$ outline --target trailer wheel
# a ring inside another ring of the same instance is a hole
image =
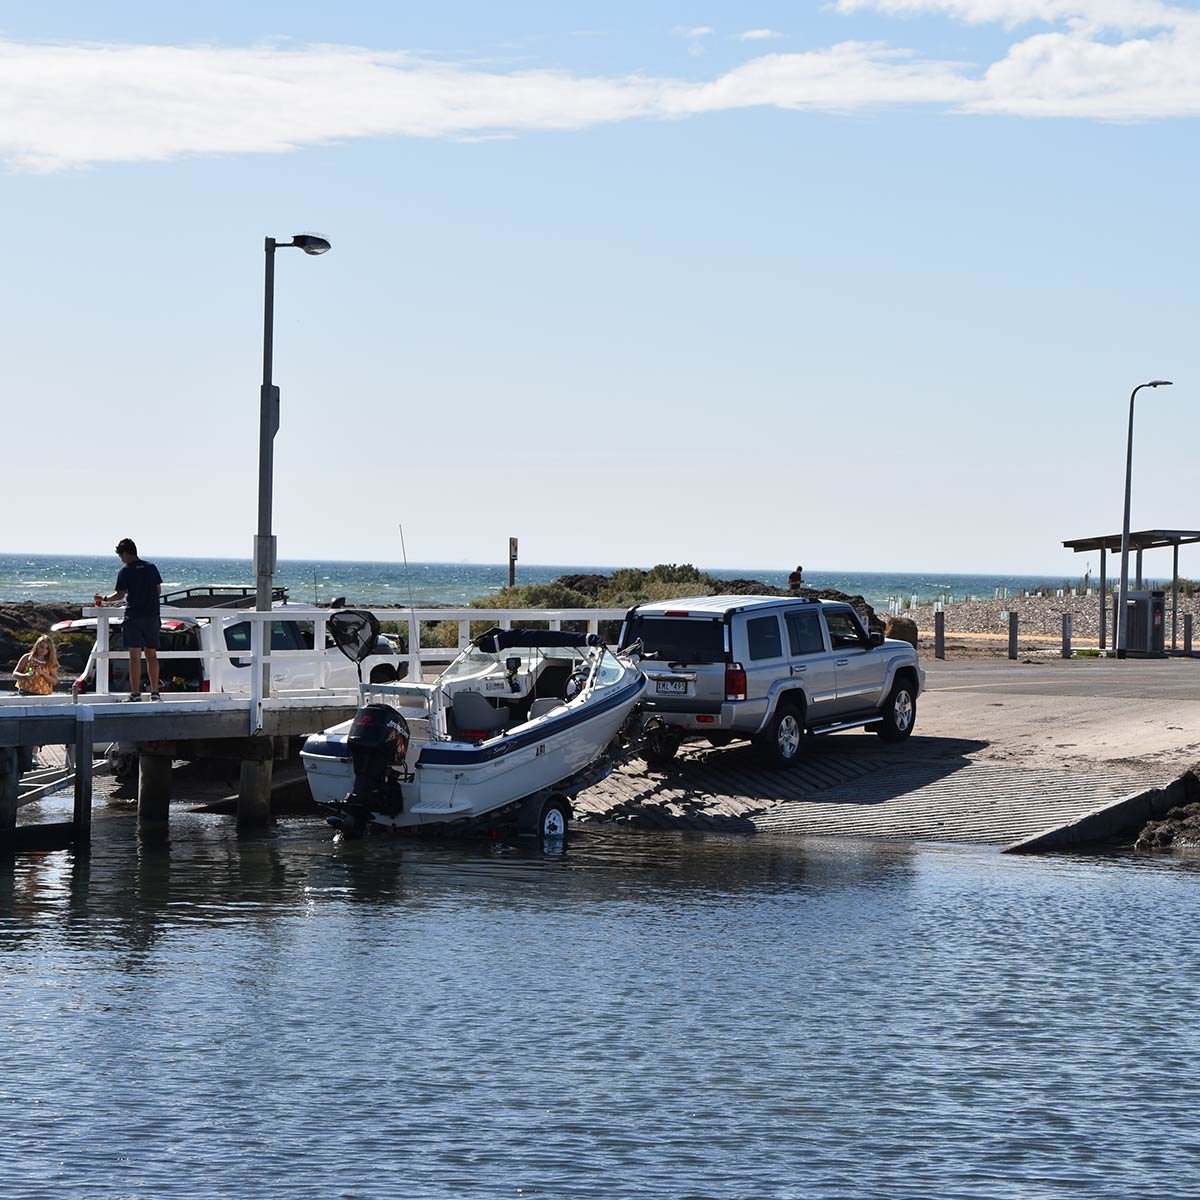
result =
[[[539,801],[532,799],[524,804],[518,815],[518,831],[521,836],[534,837],[542,841],[562,841],[568,832],[570,807],[569,803],[562,795],[551,795]]]

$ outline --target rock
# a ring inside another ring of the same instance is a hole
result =
[[[821,589],[803,588],[788,592],[775,589],[771,594],[790,594],[802,597],[837,601],[850,604],[860,614],[869,632],[885,630],[884,622],[877,616],[874,609],[862,595],[850,595],[835,589]]]
[[[20,657],[27,652],[38,635],[50,632],[51,625],[60,621],[80,617],[80,606],[62,603],[39,603],[31,602],[9,603],[0,603],[0,670],[12,671]]]
[[[600,574],[571,574],[559,577],[558,583],[569,589],[586,595],[593,600],[598,600],[604,591],[611,585],[612,581],[610,577]]]
[[[726,580],[714,580],[718,590],[716,594],[731,595],[753,595],[786,596],[791,594],[788,589],[781,589],[757,580],[737,578]]]
[[[916,649],[918,642],[918,627],[915,621],[905,616],[892,615],[888,617],[885,628],[885,638],[901,640],[908,642]]]

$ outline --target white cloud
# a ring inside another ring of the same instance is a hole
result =
[[[767,40],[782,38],[785,34],[772,30],[763,28],[747,30],[738,34],[734,35],[736,40],[744,41]]]
[[[945,111],[1114,120],[1145,120],[1200,115],[1200,17],[1190,11],[1136,0],[1046,0],[1040,9],[1061,14],[1060,29],[1032,31],[991,64],[967,64],[929,57],[879,42],[847,41],[807,52],[762,54],[707,82],[645,76],[593,77],[557,70],[508,70],[428,60],[412,54],[335,46],[229,48],[0,42],[0,159],[19,169],[45,171],[110,162],[164,161],[183,156],[278,152],[345,139],[394,136],[480,140],[539,130],[572,130],[632,119],[675,119],[752,106],[834,112],[886,106],[925,105]],[[1032,6],[1024,0],[870,0],[887,11],[944,11],[965,20],[986,11],[1003,21]],[[1150,24],[1133,37],[1100,36],[1091,20],[1133,19],[1136,9]],[[868,0],[838,0],[845,12]]]
[[[715,31],[712,27],[704,26],[697,26],[693,27],[683,26],[675,26],[672,32],[677,36],[690,39],[696,39],[712,35]]]
[[[1184,14],[1179,8],[1154,0],[836,0],[835,9],[846,16],[865,10],[873,10],[892,16],[909,17],[936,13],[971,24],[999,24],[1009,28],[1032,23],[1055,25],[1069,23],[1097,29],[1131,30],[1161,28],[1172,25]]]

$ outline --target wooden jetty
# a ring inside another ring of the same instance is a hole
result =
[[[136,746],[139,756],[138,825],[165,825],[171,796],[171,763],[176,758],[220,757],[241,761],[238,819],[244,826],[268,822],[273,764],[282,739],[301,736],[350,718],[358,705],[357,690],[295,695],[258,701],[226,695],[166,695],[162,701],[132,704],[101,695],[76,699],[60,695],[5,701],[0,707],[0,848],[44,848],[69,844],[86,845],[90,836],[94,747],[118,742]],[[70,822],[16,827],[21,750],[43,745],[67,745],[75,749],[74,816]]]

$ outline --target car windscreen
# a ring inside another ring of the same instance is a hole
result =
[[[725,657],[723,625],[719,619],[704,619],[640,616],[634,616],[628,623],[623,641],[626,646],[641,638],[644,654],[654,654],[660,661],[694,663],[722,662]]]

